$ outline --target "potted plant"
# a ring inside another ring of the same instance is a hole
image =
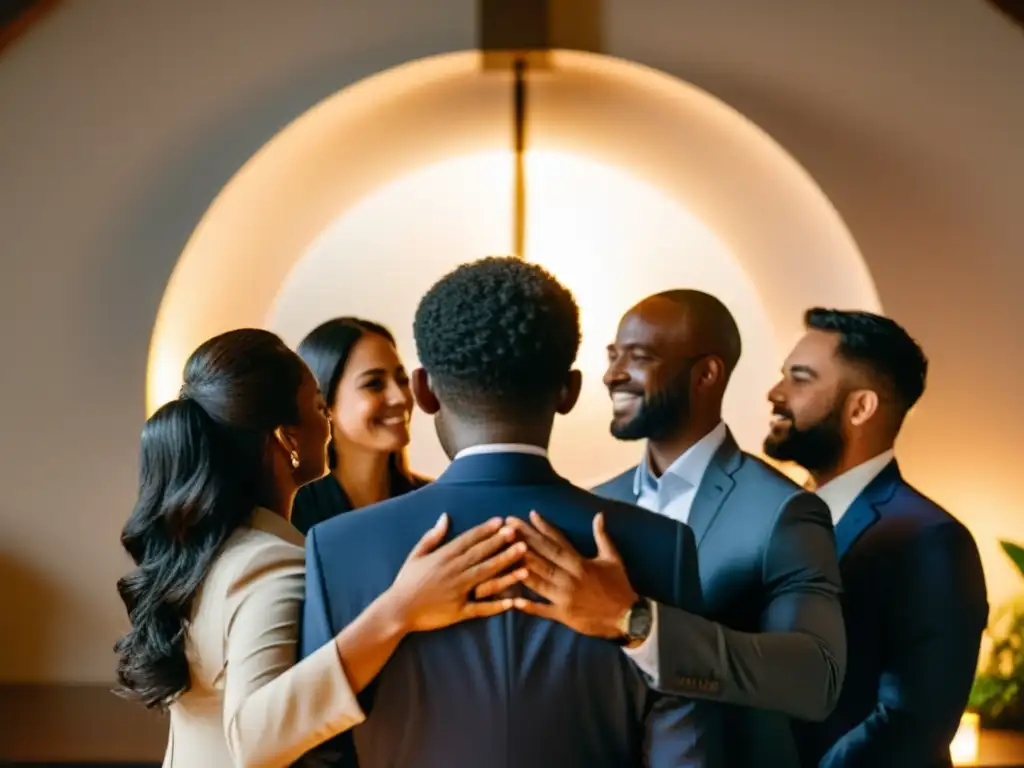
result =
[[[978,713],[983,728],[1024,730],[1024,599],[1017,597],[994,612],[986,633],[991,643],[990,653],[974,682],[967,709]],[[1007,541],[1000,541],[1001,547],[1024,578],[1024,547]]]

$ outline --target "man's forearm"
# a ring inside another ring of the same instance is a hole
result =
[[[775,711],[806,720],[822,720],[830,714],[838,699],[845,662],[845,641],[830,643],[809,634],[795,631],[754,633],[739,632],[695,615],[661,606],[659,611],[658,672],[653,687],[665,692],[742,706]]]

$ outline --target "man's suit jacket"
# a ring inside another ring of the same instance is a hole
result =
[[[836,709],[825,722],[796,725],[806,767],[936,768],[950,765],[949,746],[964,709],[976,669],[981,636],[988,617],[986,588],[978,551],[970,532],[958,521],[903,480],[895,459],[869,484],[840,519],[835,529],[844,585],[843,603],[848,635],[849,655],[847,678]]]
[[[360,701],[368,715],[365,723],[308,758],[310,764],[353,764],[353,750],[360,768],[545,768],[616,768],[641,765],[643,722],[650,696],[641,676],[614,642],[582,636],[557,623],[513,611],[491,618],[468,621],[445,629],[408,636]],[[390,586],[412,547],[443,511],[449,513],[453,537],[495,515],[525,517],[534,509],[563,531],[585,557],[596,554],[591,525],[596,512],[605,512],[607,532],[619,549],[637,591],[695,610],[701,609],[694,537],[686,526],[627,505],[606,502],[559,477],[544,457],[518,453],[471,454],[455,460],[436,482],[415,492],[315,525],[307,539],[308,582],[301,645],[302,654],[313,654]],[[715,715],[706,705],[687,703],[684,715],[691,765],[704,767],[703,751],[708,748]],[[331,755],[331,749],[344,750],[349,757]]]
[[[696,537],[705,609],[702,617],[669,608],[659,609],[657,640],[660,678],[652,683],[663,692],[723,702],[728,765],[786,768],[800,764],[788,716],[824,720],[838,699],[846,662],[846,641],[839,598],[840,581],[833,528],[828,508],[820,498],[803,490],[771,466],[741,451],[729,433],[702,477],[687,520]],[[600,495],[627,502],[635,502],[635,467],[594,490]],[[670,704],[661,701],[660,733],[673,728]]]

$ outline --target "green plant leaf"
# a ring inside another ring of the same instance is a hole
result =
[[[1024,578],[1024,547],[1008,541],[1000,541],[1001,547],[1017,568]]]

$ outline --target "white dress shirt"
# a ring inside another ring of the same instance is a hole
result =
[[[471,446],[460,451],[456,455],[453,460],[454,461],[466,456],[499,453],[521,453],[534,455],[547,458],[548,454],[547,449],[536,445],[516,443],[496,443]]]
[[[650,471],[646,452],[637,470],[634,481],[634,491],[639,498],[636,505],[686,524],[697,491],[709,464],[727,436],[727,428],[723,421],[687,450],[668,467],[660,478],[655,478]],[[625,650],[639,668],[654,679],[658,680],[658,605],[652,604],[653,623],[650,634],[644,642],[635,648]]]
[[[816,494],[825,501],[829,508],[834,525],[837,525],[855,500],[871,482],[894,458],[894,451],[890,449],[852,468],[815,490]]]

